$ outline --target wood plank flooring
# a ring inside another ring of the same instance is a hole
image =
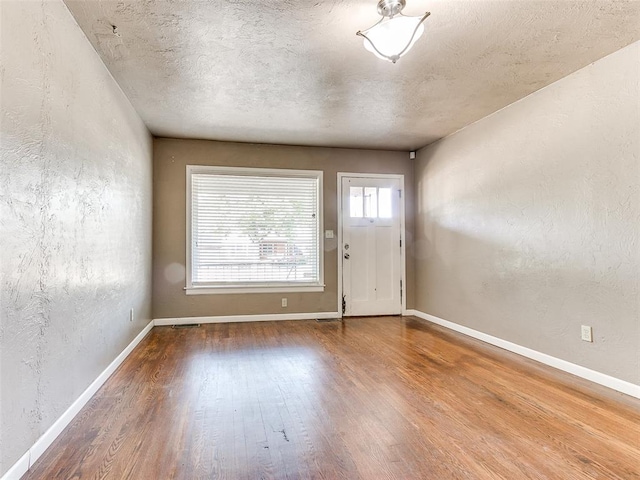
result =
[[[24,478],[29,479],[303,479],[640,479],[640,401],[411,317],[350,318],[342,322],[293,321],[205,325],[190,330],[155,327]]]

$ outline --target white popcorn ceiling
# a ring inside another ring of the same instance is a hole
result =
[[[65,0],[82,29],[154,135],[247,142],[406,150],[418,149],[500,109],[633,42],[640,39],[640,2],[619,0],[559,1],[408,0],[404,13],[412,16],[431,11],[423,38],[396,65],[380,60],[365,50],[355,32],[377,22],[376,0],[356,1],[283,0],[279,1],[231,0],[186,1],[152,0]]]

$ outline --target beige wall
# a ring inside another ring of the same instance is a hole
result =
[[[640,122],[639,73],[640,43],[636,43],[599,61],[465,129],[418,152],[416,168],[416,309],[636,384],[640,384],[640,301],[638,283],[640,276]],[[595,343],[580,341],[580,324],[592,325]]]
[[[152,138],[61,1],[4,1],[0,2],[1,27],[0,112],[0,385],[0,476],[25,453],[151,320],[151,248]],[[129,309],[134,307],[135,321],[129,321]]]
[[[325,239],[324,271],[326,287],[323,293],[200,295],[187,296],[184,291],[185,277],[174,274],[184,268],[186,238],[185,215],[186,164],[324,170],[324,229],[337,231],[337,172],[395,173],[405,175],[407,211],[407,238],[412,237],[413,165],[407,153],[342,149],[247,144],[158,138],[154,142],[154,275],[153,313],[155,318],[314,312],[335,312],[337,308],[337,239]],[[413,264],[408,262],[407,281],[409,288],[408,304],[412,305]],[[281,299],[285,295],[288,299],[288,308],[281,308]]]

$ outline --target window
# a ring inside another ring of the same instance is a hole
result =
[[[391,188],[366,187],[350,186],[350,218],[392,218],[392,207]]]
[[[318,171],[221,167],[187,166],[187,294],[298,291],[323,291],[322,236],[321,206],[322,202],[322,172]]]

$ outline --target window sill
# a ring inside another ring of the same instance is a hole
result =
[[[257,286],[253,287],[247,286],[217,286],[213,287],[207,286],[193,286],[184,288],[186,295],[200,295],[223,294],[236,294],[259,293],[285,293],[308,292],[323,292],[325,285],[313,284],[315,285],[299,285]]]

